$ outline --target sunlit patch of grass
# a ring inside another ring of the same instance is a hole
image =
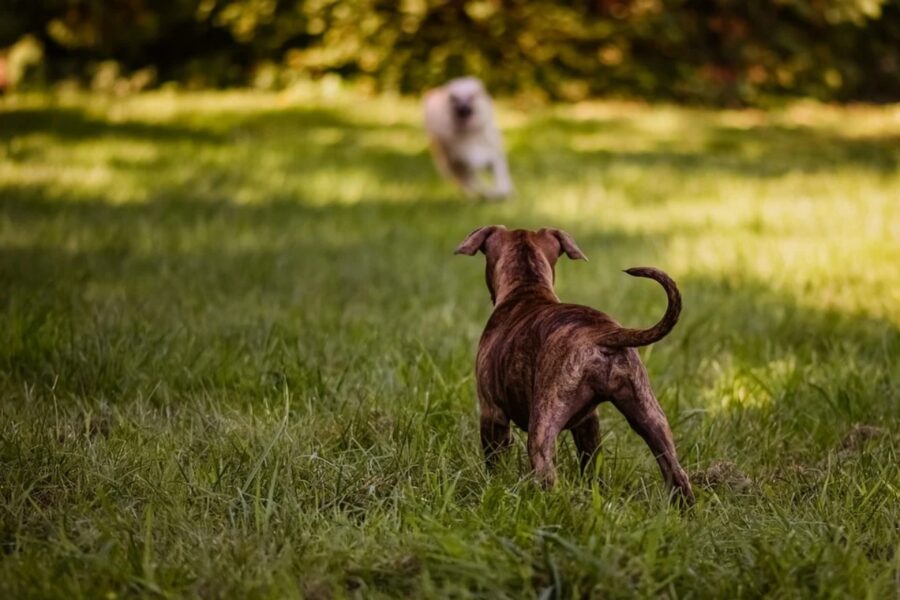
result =
[[[713,596],[890,596],[898,586],[898,366],[900,362],[900,110],[896,107],[833,107],[799,104],[772,111],[715,111],[619,102],[530,108],[499,102],[518,197],[506,203],[482,204],[462,199],[432,171],[416,101],[386,96],[364,99],[324,85],[279,94],[162,92],[132,97],[12,97],[0,104],[0,544],[0,594],[10,597],[141,595],[262,596]],[[483,223],[563,227],[572,232],[592,262],[560,262],[556,278],[561,298],[602,308],[630,327],[658,320],[665,300],[657,285],[619,272],[636,264],[661,266],[677,280],[685,298],[681,322],[667,339],[643,352],[652,381],[672,423],[684,464],[694,474],[727,462],[740,483],[698,484],[699,505],[687,516],[669,507],[653,458],[613,408],[601,406],[604,446],[593,480],[579,479],[569,436],[559,442],[561,485],[547,493],[531,483],[522,433],[496,473],[487,476],[481,464],[473,382],[473,351],[490,309],[481,260],[451,256],[460,237]],[[841,440],[861,422],[886,432],[848,448]]]

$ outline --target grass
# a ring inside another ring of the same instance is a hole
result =
[[[727,112],[609,103],[500,111],[519,197],[502,205],[465,202],[433,174],[413,102],[347,96],[159,93],[118,100],[96,97],[10,98],[0,106],[0,596],[9,598],[158,596],[243,597],[838,597],[900,597],[900,402],[900,108],[795,106],[772,112]],[[629,326],[648,326],[663,313],[665,298],[656,285],[622,275],[621,268],[656,265],[676,278],[686,299],[682,320],[668,338],[643,353],[651,378],[672,423],[683,464],[694,475],[698,504],[687,516],[669,508],[653,458],[613,407],[601,406],[604,447],[595,478],[579,479],[571,439],[560,440],[560,485],[546,493],[530,482],[522,434],[497,474],[485,476],[479,451],[473,377],[474,350],[490,309],[481,260],[453,256],[451,250],[472,228],[489,223],[567,228],[592,261],[560,263],[557,290],[563,299],[602,308]]]

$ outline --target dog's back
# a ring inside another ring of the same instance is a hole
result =
[[[535,382],[543,378],[544,372],[556,374],[562,369],[567,370],[569,383],[577,387],[586,372],[585,368],[601,360],[607,355],[625,349],[604,349],[599,342],[620,326],[609,315],[586,306],[556,302],[544,299],[522,299],[497,306],[492,314],[482,335],[476,361],[476,375],[480,391],[507,409],[512,420],[524,430],[528,431],[529,415]]]

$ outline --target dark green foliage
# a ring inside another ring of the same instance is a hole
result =
[[[0,45],[32,33],[45,41],[53,76],[88,73],[96,60],[119,60],[125,71],[154,66],[162,81],[173,79],[196,85],[224,85],[257,82],[269,86],[286,85],[298,77],[332,72],[360,80],[371,87],[415,93],[459,74],[479,74],[494,90],[570,99],[609,94],[731,104],[755,104],[782,95],[805,95],[828,100],[900,100],[900,0],[692,0],[598,0],[561,3],[544,1],[350,0],[94,0],[42,1],[8,0],[0,10]]]

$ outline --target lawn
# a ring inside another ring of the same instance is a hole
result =
[[[499,109],[518,195],[506,203],[467,202],[437,178],[431,166],[415,102],[312,90],[293,94],[160,92],[123,99],[75,96],[6,98],[0,104],[0,592],[6,598],[161,596],[274,598],[383,597],[900,597],[900,106],[836,108],[800,103],[767,112],[707,110],[608,102],[538,108],[503,103]],[[473,373],[476,343],[491,309],[481,259],[453,256],[453,248],[472,228],[493,222],[522,227],[557,226],[571,232],[591,262],[559,262],[556,285],[561,299],[601,308],[632,328],[649,326],[662,315],[666,298],[657,284],[622,274],[624,267],[661,267],[677,281],[685,298],[681,321],[669,337],[642,353],[699,501],[686,515],[670,507],[654,459],[612,406],[600,407],[604,446],[593,475],[580,479],[570,436],[560,438],[558,487],[544,492],[530,480],[522,433],[496,473],[485,475],[478,439]]]

